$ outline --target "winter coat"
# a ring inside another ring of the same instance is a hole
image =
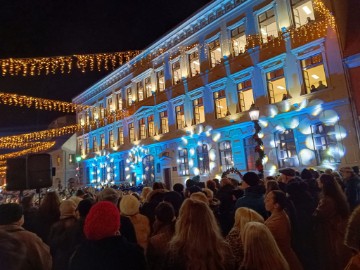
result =
[[[236,201],[235,208],[246,207],[251,209],[255,211],[261,215],[264,219],[264,220],[268,218],[268,214],[265,208],[264,201],[265,188],[262,184],[257,186],[247,187],[244,191],[244,196],[240,198]]]
[[[226,184],[228,185],[225,185],[219,189],[216,196],[219,201],[220,199],[219,214],[218,218],[220,225],[220,226],[223,236],[227,235],[231,229],[234,223],[234,210],[235,204],[233,196],[233,192],[234,188],[231,184]]]
[[[350,259],[350,260],[347,265],[344,269],[345,270],[360,270],[360,253],[359,253],[355,255]]]
[[[151,231],[150,225],[149,221],[147,217],[139,213],[132,216],[128,216],[132,223],[134,227],[137,241],[138,245],[140,245],[144,250],[146,253],[148,244]]]
[[[356,176],[352,176],[352,177],[344,179],[345,183],[345,193],[351,210],[352,210],[357,207],[356,206],[360,204],[360,178]]]
[[[135,229],[131,221],[128,217],[121,215],[120,218],[120,225],[121,223],[120,230],[120,234],[124,237],[130,242],[136,244],[137,244]]]
[[[110,270],[114,269],[139,270],[146,270],[146,263],[143,251],[138,245],[129,242],[123,236],[112,236],[114,237],[109,237],[96,241],[86,240],[76,249],[69,263],[69,270],[98,270],[103,269]]]
[[[9,233],[16,238],[25,244],[27,252],[26,259],[23,264],[20,270],[50,270],[52,266],[52,258],[50,254],[50,250],[48,246],[35,234],[26,230],[20,226],[16,225],[0,225],[0,230],[3,230]]]
[[[285,211],[276,212],[272,213],[270,217],[265,221],[265,224],[269,229],[274,237],[277,244],[284,257],[288,263],[292,270],[299,270],[303,269],[303,268],[295,253],[292,248],[291,243],[291,227],[289,219]]]

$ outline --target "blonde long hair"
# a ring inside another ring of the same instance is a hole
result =
[[[223,239],[213,213],[207,204],[198,200],[186,199],[180,209],[179,216],[175,228],[175,234],[170,242],[170,249],[171,253],[182,257],[186,263],[187,270],[217,270],[226,269],[226,264],[229,263],[228,259],[231,254],[231,250],[227,243]]]
[[[257,222],[248,222],[245,226],[242,233],[242,237],[244,245],[244,258],[242,264],[242,269],[251,270],[265,270],[269,269],[284,270],[290,270],[289,265],[278,247],[274,238],[267,226],[261,223]]]
[[[255,211],[249,208],[245,207],[241,207],[237,209],[235,213],[235,217],[234,228],[238,228],[240,232],[243,231],[245,224],[252,221],[263,223],[264,223],[264,218],[259,214]]]

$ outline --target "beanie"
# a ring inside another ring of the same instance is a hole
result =
[[[99,240],[107,237],[114,236],[120,228],[120,214],[118,210],[114,204],[110,202],[106,201],[102,201],[97,203],[91,207],[90,211],[85,220],[84,229],[84,233],[87,239],[92,240]]]
[[[62,201],[60,205],[60,219],[63,219],[69,217],[75,217],[76,203],[73,201],[69,199],[69,200]]]
[[[0,207],[0,225],[7,225],[16,222],[20,220],[23,214],[23,209],[19,204],[13,203],[9,203],[7,204],[1,204]]]
[[[131,216],[136,214],[139,212],[140,202],[135,196],[129,195],[125,195],[121,200],[119,205],[120,211],[123,214],[127,216]]]
[[[119,197],[120,199],[120,194],[117,193],[117,191],[111,188],[105,188],[105,189],[101,191],[98,195],[98,201],[109,201],[115,204],[116,205],[118,201]]]
[[[255,186],[259,184],[260,180],[259,176],[254,172],[248,172],[246,173],[245,173],[243,177],[243,181],[249,185],[250,186]]]
[[[158,221],[168,224],[172,222],[174,220],[175,216],[175,212],[173,206],[169,203],[165,202],[161,202],[155,209],[155,215]]]

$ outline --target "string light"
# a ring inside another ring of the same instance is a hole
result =
[[[24,107],[25,106],[29,108],[34,107],[32,108],[43,110],[53,111],[66,112],[74,112],[77,110],[83,110],[89,108],[89,106],[76,104],[62,101],[46,99],[14,94],[0,92],[0,104],[4,104],[4,105]]]
[[[48,150],[49,149],[54,146],[56,142],[54,141],[50,142],[44,142],[37,146],[27,149],[11,153],[0,155],[0,160],[4,160],[21,156],[33,153],[36,153]]]
[[[17,143],[13,142],[9,143],[0,143],[0,149],[9,149],[26,148],[31,148],[39,146],[43,142],[24,142],[26,143],[21,142]],[[0,166],[2,165],[0,162]]]

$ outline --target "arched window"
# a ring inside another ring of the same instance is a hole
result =
[[[202,144],[202,145],[197,147],[197,152],[198,166],[200,173],[200,174],[204,174],[209,173],[209,160],[208,145],[206,144]]]
[[[143,181],[145,186],[150,186],[150,188],[155,180],[155,173],[154,162],[154,158],[152,155],[148,155],[144,157],[142,161],[143,167]]]

